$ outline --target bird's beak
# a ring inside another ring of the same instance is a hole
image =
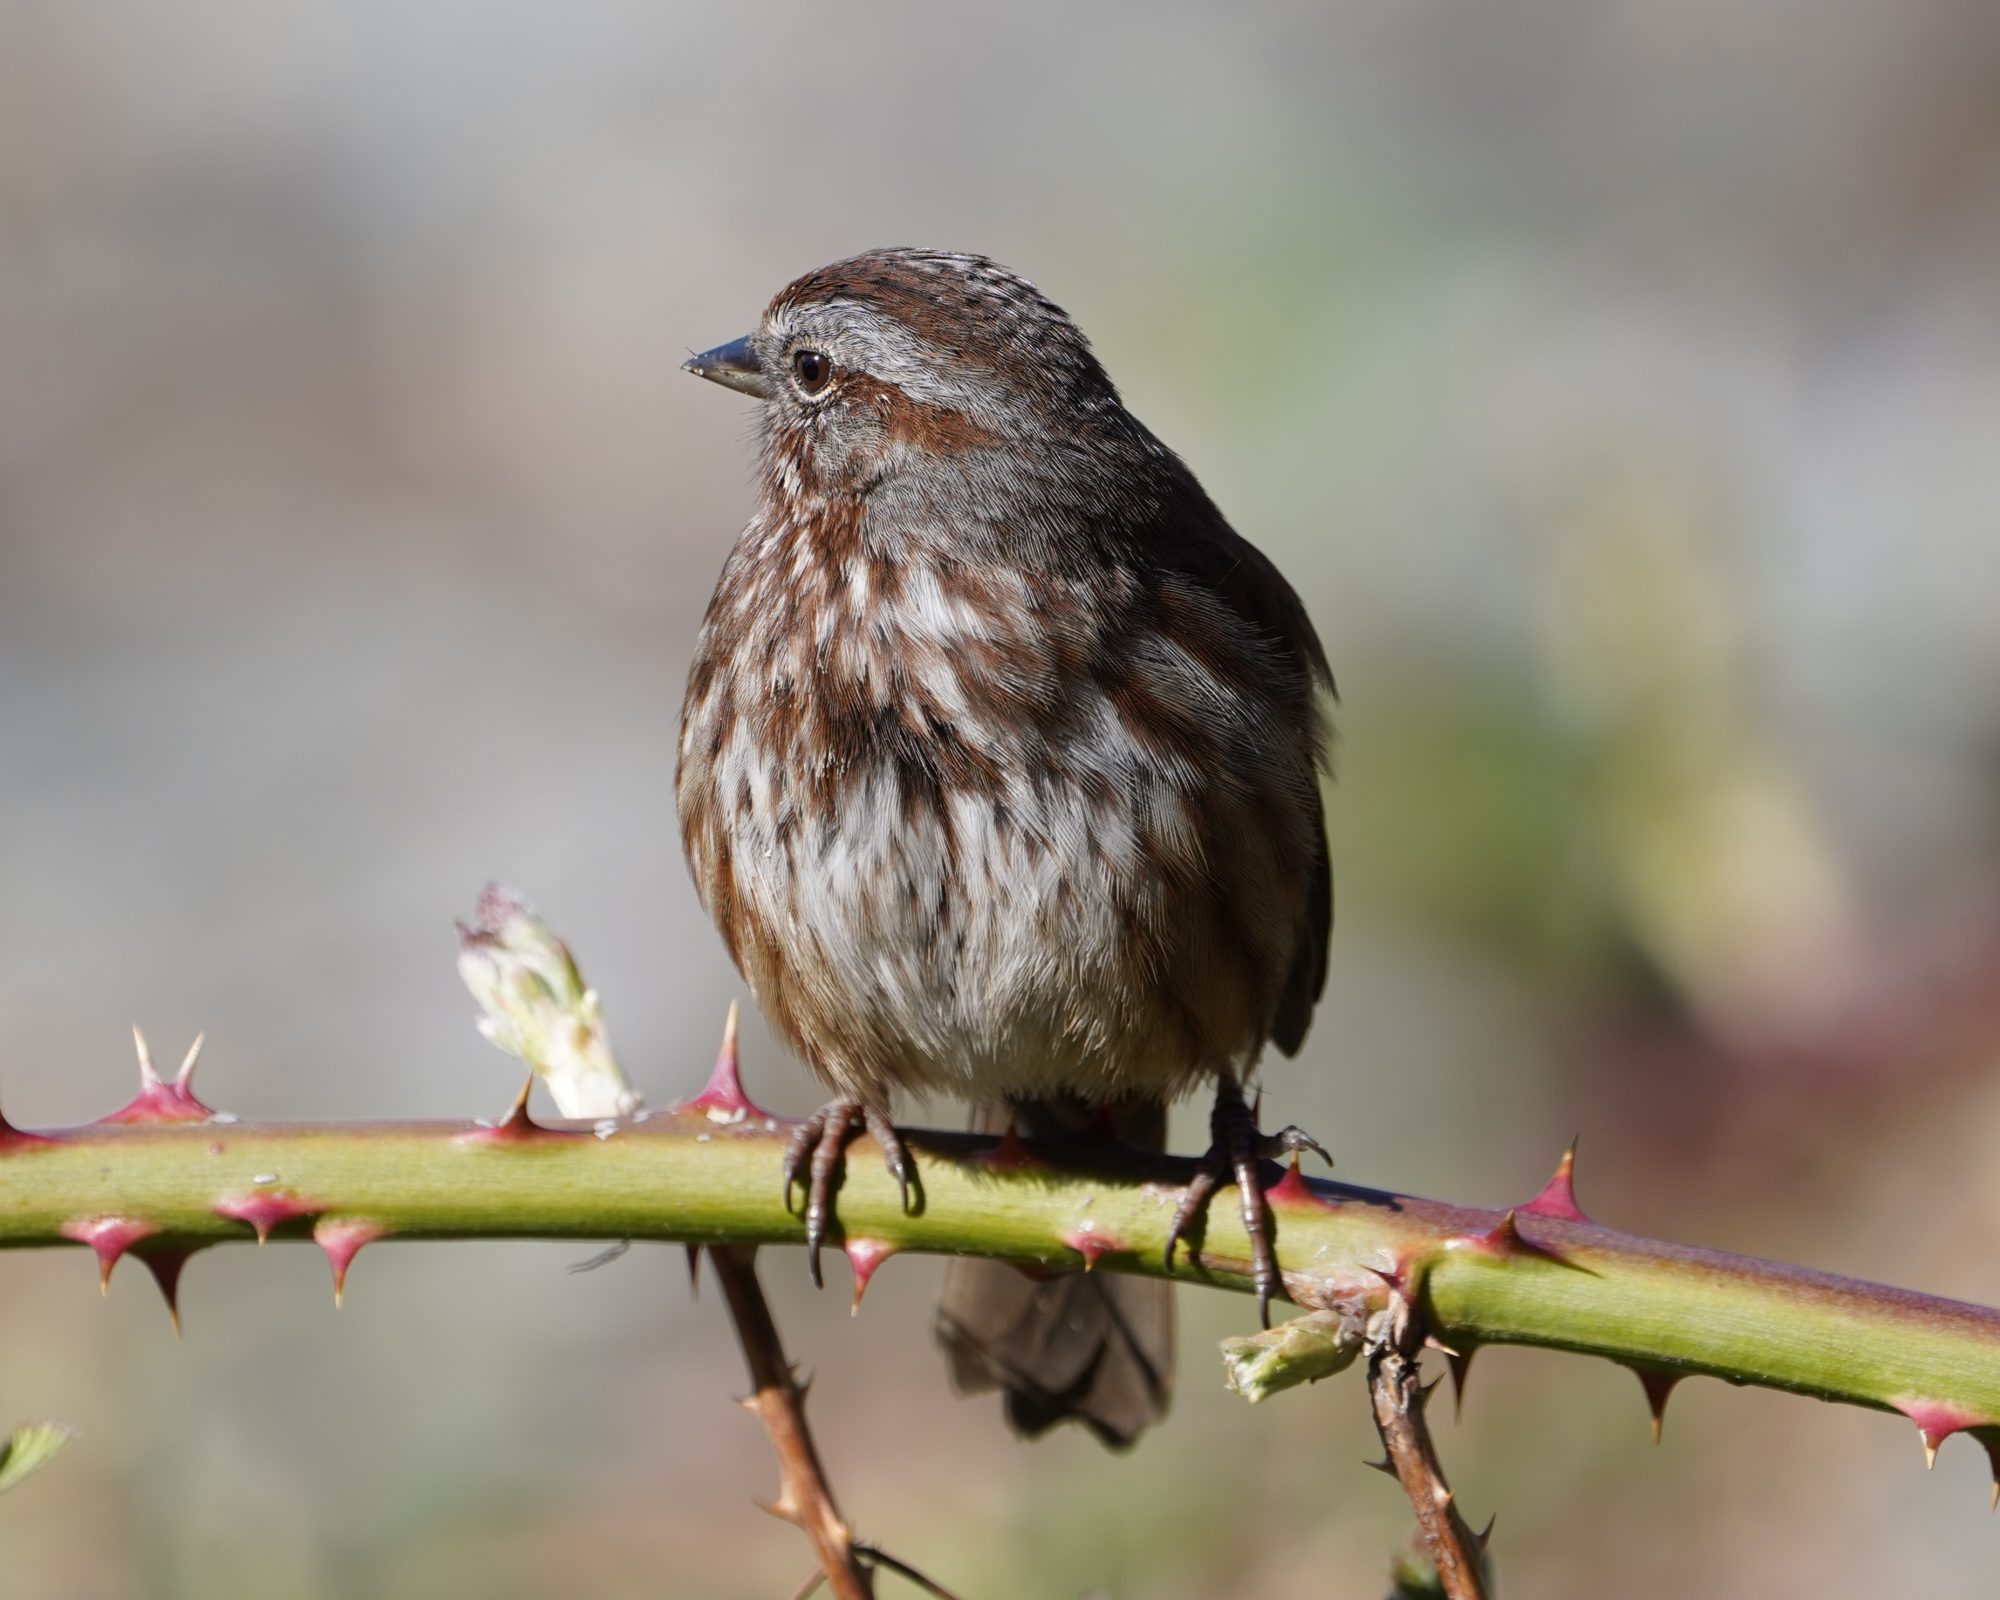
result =
[[[763,399],[770,399],[771,389],[750,337],[746,335],[690,358],[684,364],[684,370],[732,389]]]

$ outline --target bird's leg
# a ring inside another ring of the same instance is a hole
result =
[[[909,1211],[913,1170],[905,1146],[887,1114],[855,1097],[843,1097],[826,1105],[796,1126],[789,1143],[783,1166],[786,1208],[790,1211],[794,1186],[804,1185],[809,1276],[815,1287],[823,1286],[819,1255],[833,1217],[833,1192],[843,1164],[845,1145],[865,1129],[877,1142],[890,1173],[898,1182],[903,1210]]]
[[[1272,1135],[1263,1135],[1235,1077],[1226,1073],[1220,1079],[1211,1115],[1211,1144],[1188,1185],[1170,1227],[1165,1254],[1169,1270],[1184,1233],[1203,1212],[1212,1194],[1232,1178],[1240,1196],[1243,1225],[1251,1243],[1253,1276],[1261,1325],[1269,1327],[1269,1302],[1282,1286],[1271,1240],[1271,1227],[1259,1163],[1309,1149],[1332,1164],[1323,1147],[1294,1125]]]

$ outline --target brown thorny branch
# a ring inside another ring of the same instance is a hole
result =
[[[1438,1575],[1439,1586],[1448,1600],[1488,1600],[1489,1591],[1484,1556],[1487,1534],[1474,1532],[1462,1517],[1435,1450],[1427,1420],[1428,1402],[1440,1378],[1424,1386],[1419,1369],[1421,1350],[1427,1340],[1410,1315],[1409,1302],[1398,1293],[1370,1327],[1367,1348],[1367,1381],[1375,1424],[1385,1452],[1383,1461],[1370,1464],[1398,1480],[1411,1503],[1421,1541]]]
[[[727,1303],[754,1389],[742,1403],[765,1425],[780,1467],[781,1498],[763,1508],[803,1529],[812,1543],[821,1566],[796,1593],[805,1597],[825,1585],[838,1600],[868,1600],[873,1595],[872,1572],[876,1567],[894,1572],[938,1600],[956,1600],[955,1596],[915,1568],[871,1544],[856,1540],[838,1509],[806,1417],[805,1403],[809,1384],[800,1382],[786,1354],[755,1270],[755,1247],[714,1245],[707,1251]],[[699,1247],[690,1247],[691,1274],[699,1257]]]
[[[871,1545],[856,1540],[836,1504],[805,1412],[809,1381],[801,1383],[787,1355],[755,1269],[755,1246],[709,1246],[708,1255],[723,1293],[752,1384],[752,1393],[741,1402],[763,1423],[779,1465],[780,1498],[762,1508],[800,1527],[812,1544],[820,1567],[796,1593],[801,1598],[825,1586],[836,1600],[872,1600],[874,1568],[887,1568],[940,1600],[957,1598],[913,1567]],[[736,1006],[731,1005],[716,1069],[716,1079],[738,1081]],[[689,1246],[690,1285],[698,1281],[701,1246]]]
[[[755,1247],[717,1246],[708,1251],[721,1286],[753,1386],[744,1403],[764,1424],[779,1463],[781,1497],[764,1509],[801,1527],[814,1547],[826,1585],[836,1600],[870,1600],[874,1587],[853,1542],[852,1531],[838,1511],[805,1416],[806,1387],[799,1382],[787,1358],[755,1270]]]

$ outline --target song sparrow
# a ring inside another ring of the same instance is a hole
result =
[[[1293,1128],[1271,1139],[1257,1133],[1241,1088],[1267,1040],[1295,1052],[1323,986],[1332,892],[1318,780],[1325,753],[1328,665],[1298,597],[1268,559],[1234,532],[1182,462],[1131,416],[1077,327],[1028,281],[977,255],[893,248],[811,271],[775,296],[754,333],[689,360],[688,370],[760,400],[762,492],[710,601],[685,692],[677,787],[684,847],[701,898],[766,1016],[838,1097],[798,1129],[784,1167],[787,1198],[803,1176],[813,1282],[843,1145],[865,1126],[907,1193],[911,1168],[889,1117],[892,1092],[951,1095],[1046,1132],[1111,1106],[1129,1138],[1163,1148],[1166,1102],[1202,1083],[1214,1086],[1213,1145],[1173,1225],[1176,1239],[1221,1182],[1234,1178],[1252,1236],[1261,1311],[1279,1285],[1258,1174],[1264,1156],[1317,1146]],[[955,1262],[939,1324],[961,1388],[1002,1387],[1024,1432],[1073,1416],[1121,1444],[1165,1409],[1172,1337],[1166,1284],[1099,1274],[1038,1285],[991,1263]]]

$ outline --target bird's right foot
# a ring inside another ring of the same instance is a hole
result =
[[[1273,1135],[1262,1134],[1235,1078],[1226,1076],[1220,1081],[1211,1115],[1212,1143],[1187,1187],[1170,1226],[1165,1253],[1167,1267],[1171,1270],[1178,1245],[1216,1191],[1233,1180],[1240,1199],[1242,1221],[1251,1246],[1253,1279],[1261,1325],[1269,1327],[1269,1300],[1283,1288],[1271,1238],[1271,1222],[1260,1169],[1262,1162],[1309,1149],[1332,1165],[1326,1151],[1305,1132],[1292,1125]]]

